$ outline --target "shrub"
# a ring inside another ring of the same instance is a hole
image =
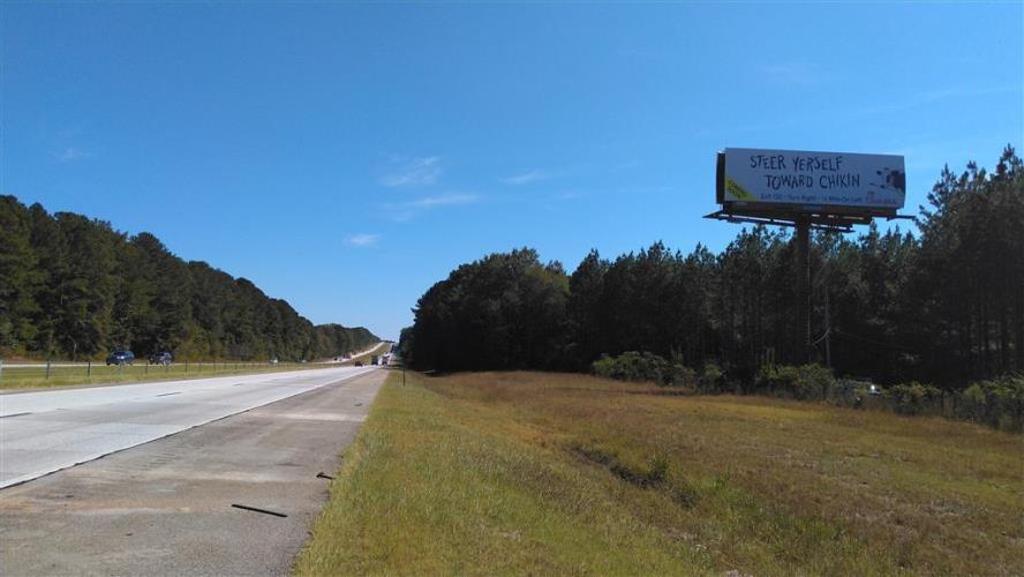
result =
[[[1024,375],[1008,375],[989,381],[983,381],[974,383],[958,395],[955,400],[955,417],[986,424],[1001,430],[1014,431],[1024,430],[1024,382]]]
[[[956,418],[981,422],[986,421],[987,412],[987,397],[986,390],[990,384],[986,382],[974,383],[960,393],[956,403],[955,414]]]
[[[828,399],[838,405],[846,406],[863,407],[866,399],[870,398],[870,387],[874,383],[845,378],[836,381]]]
[[[941,406],[942,394],[940,390],[932,386],[914,381],[910,383],[894,385],[885,391],[885,395],[894,411],[900,414],[914,415],[934,410],[936,406]]]
[[[695,371],[680,364],[674,364],[657,355],[647,352],[628,351],[616,357],[604,356],[592,364],[592,370],[595,375],[618,380],[642,382],[649,381],[662,386],[693,386],[696,381]]]
[[[988,381],[975,382],[961,392],[945,392],[931,385],[914,382],[894,385],[884,390],[881,396],[871,396],[868,390],[873,383],[851,379],[836,380],[828,368],[814,364],[798,366],[763,366],[754,380],[754,388],[757,393],[801,400],[826,400],[839,405],[861,408],[889,410],[904,415],[930,414],[976,422],[1001,430],[1019,432],[1024,431],[1024,374],[1008,375]],[[694,370],[651,353],[631,351],[615,357],[604,356],[591,365],[595,375],[619,380],[654,382],[661,386],[685,387],[706,394],[730,392],[734,386],[739,395],[739,386],[727,381],[725,373],[716,363],[706,363],[698,375]]]
[[[756,382],[757,388],[772,395],[803,400],[819,400],[829,398],[835,386],[835,380],[830,369],[814,364],[798,366],[769,366],[763,367],[758,376]]]
[[[722,392],[725,384],[725,376],[722,370],[717,364],[708,362],[704,366],[698,380],[698,388],[703,393],[715,393]]]
[[[781,395],[783,391],[788,391],[793,389],[796,376],[796,367],[790,366],[780,366],[766,365],[761,368],[755,379],[755,387],[757,391],[774,395]]]
[[[604,356],[592,364],[593,372],[599,376],[626,381],[650,381],[661,382],[663,373],[667,365],[667,361],[659,356],[644,352],[628,351],[616,357]]]
[[[694,370],[680,364],[672,364],[669,368],[668,380],[665,384],[670,386],[681,387],[685,387],[691,389],[695,389],[697,382],[697,376]]]

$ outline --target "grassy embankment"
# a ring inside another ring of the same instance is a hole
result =
[[[148,365],[145,359],[137,359],[135,365],[117,366],[107,366],[102,363],[93,363],[91,369],[81,363],[70,366],[56,362],[47,377],[45,364],[36,364],[30,367],[20,366],[11,367],[6,364],[0,370],[0,390],[47,388],[80,385],[130,383],[151,381],[191,379],[233,375],[329,368],[339,364],[309,363],[280,363],[272,365],[268,363],[224,362],[202,362],[194,363],[176,362],[168,366]],[[384,350],[388,343],[382,343],[373,350],[358,357],[367,364],[372,355]]]
[[[1024,438],[963,423],[760,398],[663,396],[658,389],[574,375],[484,373],[431,378],[411,374],[406,388],[397,373],[390,377],[332,486],[330,499],[296,565],[297,575],[432,574],[473,575],[725,575],[889,575],[894,574],[1013,575],[1024,569]]]

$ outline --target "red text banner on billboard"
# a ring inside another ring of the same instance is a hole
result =
[[[734,148],[727,148],[719,157],[718,184],[718,200],[721,204],[751,211],[776,210],[818,212],[838,212],[885,215],[892,214],[904,206],[906,191],[904,160],[903,156],[850,153]]]

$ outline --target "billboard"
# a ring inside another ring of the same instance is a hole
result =
[[[906,190],[904,158],[900,156],[849,153],[735,148],[727,148],[718,156],[717,185],[717,200],[725,208],[742,212],[792,212],[893,215],[904,206]]]

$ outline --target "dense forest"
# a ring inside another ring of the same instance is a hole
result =
[[[64,211],[51,215],[39,203],[27,207],[12,196],[0,196],[0,355],[10,355],[80,359],[93,358],[117,347],[127,347],[141,355],[168,349],[181,359],[298,360],[337,355],[366,347],[379,339],[365,328],[348,328],[335,324],[315,326],[300,315],[284,300],[270,298],[245,278],[235,278],[202,262],[187,262],[174,255],[154,236],[145,232],[131,237],[114,229],[107,223]]]
[[[801,363],[807,356],[806,345],[796,331],[795,248],[793,234],[759,226],[745,229],[718,255],[699,245],[687,255],[660,244],[609,260],[592,251],[569,276],[558,262],[544,264],[531,248],[496,254],[462,266],[427,291],[416,304],[414,325],[404,331],[400,349],[412,367],[444,370],[531,369],[585,370],[600,356],[644,350],[696,369],[713,361],[735,379],[751,378],[765,363]],[[811,248],[813,361],[833,367],[836,373],[890,383],[918,380],[949,388],[962,388],[967,381],[1024,370],[1024,167],[1012,148],[1006,148],[992,173],[971,162],[960,176],[945,168],[917,218],[917,234],[895,228],[882,233],[873,225],[854,238],[829,231],[814,234]]]

